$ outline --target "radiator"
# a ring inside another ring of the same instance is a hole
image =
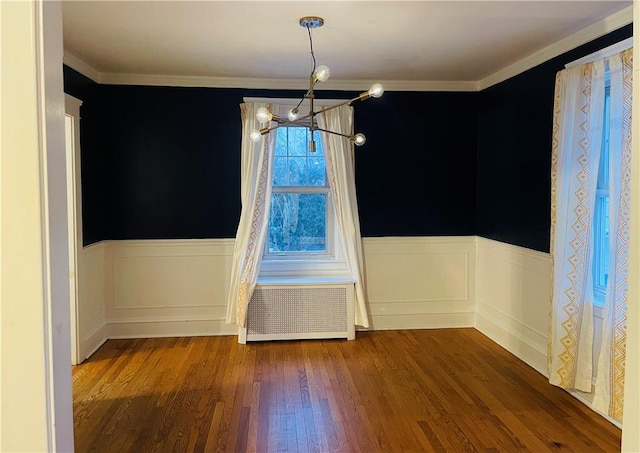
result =
[[[353,300],[354,286],[352,282],[342,283],[329,283],[313,285],[306,283],[297,284],[273,285],[258,284],[248,306],[246,328],[241,328],[239,334],[239,342],[256,341],[329,338],[340,338],[355,339]]]

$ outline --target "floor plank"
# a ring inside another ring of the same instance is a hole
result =
[[[359,332],[357,341],[329,340],[270,342],[239,345],[236,337],[208,337],[120,340],[109,340],[86,362],[73,368],[75,442],[77,452],[368,452],[619,452],[621,431],[559,388],[549,385],[545,378],[474,329]]]

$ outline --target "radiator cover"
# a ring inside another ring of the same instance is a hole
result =
[[[272,285],[257,285],[248,307],[246,329],[240,329],[239,342],[244,343],[248,341],[282,340],[321,338],[340,338],[355,339],[355,331],[353,309],[353,300],[354,284],[350,283],[314,285],[304,284]]]

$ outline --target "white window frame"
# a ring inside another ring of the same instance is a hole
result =
[[[334,217],[332,206],[333,200],[331,194],[330,186],[328,184],[324,186],[272,186],[272,193],[303,194],[326,194],[325,217],[326,222],[325,229],[325,251],[311,251],[307,252],[303,251],[271,252],[269,249],[269,239],[265,240],[263,255],[263,259],[277,260],[286,259],[294,260],[298,259],[333,259],[335,255],[334,238],[335,234]]]
[[[332,191],[327,178],[325,186],[272,186],[272,192],[307,193],[327,193],[326,214],[326,252],[269,252],[268,236],[265,241],[259,278],[301,277],[324,276],[347,276],[349,272],[343,250],[342,238],[334,215]],[[279,106],[278,111],[274,113],[281,117],[285,118],[289,110],[298,105],[300,99],[256,98],[244,98],[244,102],[260,102]],[[318,107],[335,105],[340,100],[322,100],[314,99],[314,105]],[[305,99],[299,108],[302,113],[308,111],[308,100]]]

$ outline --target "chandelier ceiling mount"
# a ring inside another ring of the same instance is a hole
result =
[[[324,25],[324,19],[320,17],[312,16],[306,16],[301,18],[300,17],[299,24],[304,28],[308,28],[313,29],[321,27]]]

